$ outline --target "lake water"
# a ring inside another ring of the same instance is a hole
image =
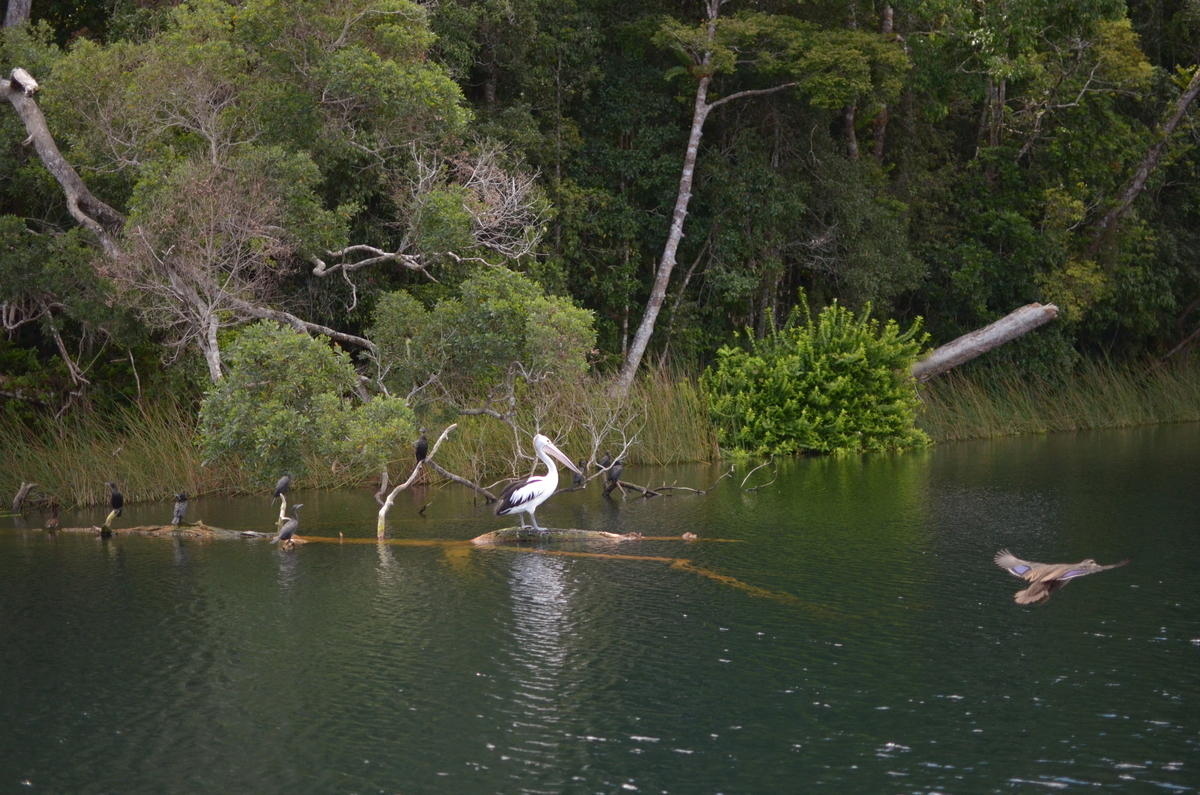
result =
[[[296,485],[304,535],[347,539],[281,550],[260,540],[184,541],[126,536],[109,540],[0,525],[0,792],[95,793],[898,793],[1189,792],[1200,782],[1200,426],[1186,426],[948,445],[904,455],[783,461],[776,482],[755,493],[740,488],[748,465],[704,495],[606,501],[598,488],[558,496],[538,513],[542,524],[666,536],[695,532],[699,541],[663,540],[503,549],[373,543],[375,505],[369,492],[306,493]],[[509,524],[452,486],[401,495],[388,532],[396,540],[463,540]],[[1130,565],[1073,582],[1044,604],[1021,608],[1012,599],[1023,584],[991,563],[1003,546],[1024,558],[1050,562],[1133,559]],[[188,516],[230,529],[272,529],[273,509],[264,498],[194,500]],[[725,470],[719,465],[625,471],[628,480],[705,487]],[[167,521],[171,505],[129,505],[121,521],[129,525]],[[99,509],[63,517],[63,525],[99,523]],[[774,476],[762,469],[746,487]]]

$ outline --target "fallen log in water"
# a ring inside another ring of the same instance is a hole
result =
[[[544,534],[530,528],[513,527],[483,534],[473,539],[471,543],[478,546],[524,542],[574,540],[600,540],[612,542],[621,542],[644,539],[641,533],[622,534],[578,529],[548,528]]]
[[[197,538],[273,538],[275,534],[253,531],[236,531],[212,527],[200,522],[175,525],[150,525],[114,528],[110,525],[81,527],[61,527],[52,532],[102,535],[106,533],[116,536],[124,535],[131,536]],[[306,543],[301,539],[294,536],[295,543]]]

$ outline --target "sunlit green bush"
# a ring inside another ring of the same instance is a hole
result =
[[[805,452],[864,451],[904,448],[928,443],[928,437],[913,425],[919,401],[908,371],[928,336],[919,332],[919,322],[904,332],[894,320],[882,325],[865,311],[861,317],[836,303],[822,310],[815,321],[805,305],[783,328],[758,341],[748,334],[748,347],[726,346],[719,349],[716,367],[707,369],[702,378],[722,446],[759,454],[791,454]]]

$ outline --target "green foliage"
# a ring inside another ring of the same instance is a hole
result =
[[[785,327],[758,341],[750,337],[750,348],[727,346],[718,350],[716,366],[705,371],[702,379],[722,445],[759,454],[791,454],[803,452],[850,452],[900,449],[925,444],[929,439],[913,426],[919,402],[908,371],[926,340],[917,323],[904,332],[894,320],[882,325],[869,317],[869,308],[861,317],[836,303],[823,309],[814,321],[805,304],[802,320],[798,312]]]
[[[362,405],[353,394],[359,380],[347,354],[324,341],[267,321],[246,328],[228,350],[228,374],[208,392],[201,410],[199,437],[205,456],[212,462],[236,455],[257,482],[266,483],[286,468],[300,474],[307,469],[307,457],[314,454],[342,465],[359,462],[378,467],[394,457],[413,435],[413,417],[404,400],[382,396]]]
[[[462,284],[460,298],[442,299],[429,311],[407,292],[399,291],[384,295],[377,305],[371,337],[379,347],[380,362],[389,372],[387,379],[392,388],[408,393],[434,379],[456,396],[479,397],[519,377],[533,383],[549,378],[573,381],[585,374],[595,341],[592,312],[574,307],[569,300],[547,295],[530,279],[503,268],[482,268]]]

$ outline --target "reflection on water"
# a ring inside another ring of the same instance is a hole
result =
[[[260,540],[213,541],[45,534],[37,517],[0,527],[0,791],[93,793],[330,792],[478,793],[557,792],[891,792],[1194,791],[1200,784],[1200,584],[1193,569],[1200,554],[1200,427],[1182,427],[949,445],[913,454],[781,461],[777,482],[754,494],[738,490],[749,465],[705,495],[604,500],[596,488],[558,496],[539,510],[547,524],[658,536],[698,533],[699,543],[648,540],[616,546],[564,545],[545,551],[446,545],[506,525],[457,488],[402,493],[388,521],[391,544],[373,541],[376,507],[369,492],[306,493],[297,481],[290,496],[307,504],[303,534],[334,539],[283,551]],[[1014,580],[991,560],[1002,547],[1034,560],[1134,559],[1129,565],[1083,580],[1036,607],[1013,604]],[[276,514],[264,499],[194,499],[191,515],[227,529],[270,531]],[[715,466],[625,472],[632,481],[708,487],[725,469]],[[168,505],[126,505],[129,525],[160,521]],[[63,526],[94,523],[94,510],[62,515]]]

